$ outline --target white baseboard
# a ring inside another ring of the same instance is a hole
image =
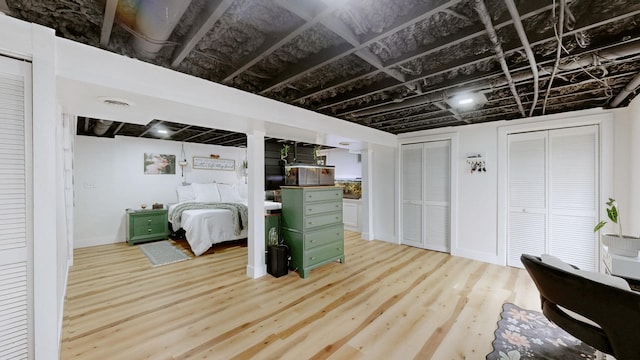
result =
[[[470,259],[505,266],[504,261],[502,261],[494,254],[470,250],[451,248],[451,255]]]
[[[78,238],[74,239],[74,248],[80,248],[94,246],[119,243],[126,241],[123,239],[118,239],[111,236],[101,236],[99,237],[88,238],[80,239]]]
[[[253,279],[256,279],[265,276],[267,272],[266,271],[266,266],[264,265],[259,266],[255,267],[251,265],[247,265],[246,272],[247,276]]]

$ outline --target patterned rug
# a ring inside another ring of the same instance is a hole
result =
[[[570,359],[595,359],[595,349],[570,335],[563,330],[547,320],[545,316],[540,312],[522,309],[513,304],[504,303],[497,330],[495,332],[495,339],[492,344],[495,350],[486,356],[487,360],[547,359],[551,360]]]
[[[172,245],[168,240],[163,241],[153,242],[139,245],[140,249],[149,260],[150,260],[154,267],[173,263],[185,260],[191,259],[191,257]]]

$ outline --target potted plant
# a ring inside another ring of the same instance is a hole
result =
[[[283,144],[282,148],[280,150],[280,157],[282,161],[284,161],[285,165],[287,163],[287,159],[289,150],[289,145],[287,144]]]
[[[640,249],[640,238],[632,236],[624,235],[623,236],[621,220],[615,199],[609,198],[607,205],[607,215],[610,221],[618,225],[618,232],[615,234],[603,234],[601,237],[602,243],[607,246],[610,253],[622,256],[633,257],[637,257]],[[594,232],[598,231],[606,225],[607,221],[603,220],[598,223],[594,228]]]

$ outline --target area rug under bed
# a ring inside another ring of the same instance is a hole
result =
[[[487,360],[548,359],[558,360],[567,359],[595,359],[596,350],[592,347],[583,343],[552,323],[548,321],[542,313],[530,310],[522,309],[513,304],[504,303],[497,330],[495,332],[495,339],[492,344],[495,350],[486,356]]]
[[[185,260],[191,259],[191,257],[183,252],[183,251],[173,246],[169,241],[165,240],[166,241],[161,241],[143,244],[138,246],[140,249],[153,265],[154,267],[179,262]]]

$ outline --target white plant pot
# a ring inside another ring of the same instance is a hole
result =
[[[640,249],[640,238],[625,235],[621,238],[616,234],[602,234],[601,239],[602,243],[608,247],[608,251],[613,254],[622,256],[631,257],[637,257],[639,253]]]

